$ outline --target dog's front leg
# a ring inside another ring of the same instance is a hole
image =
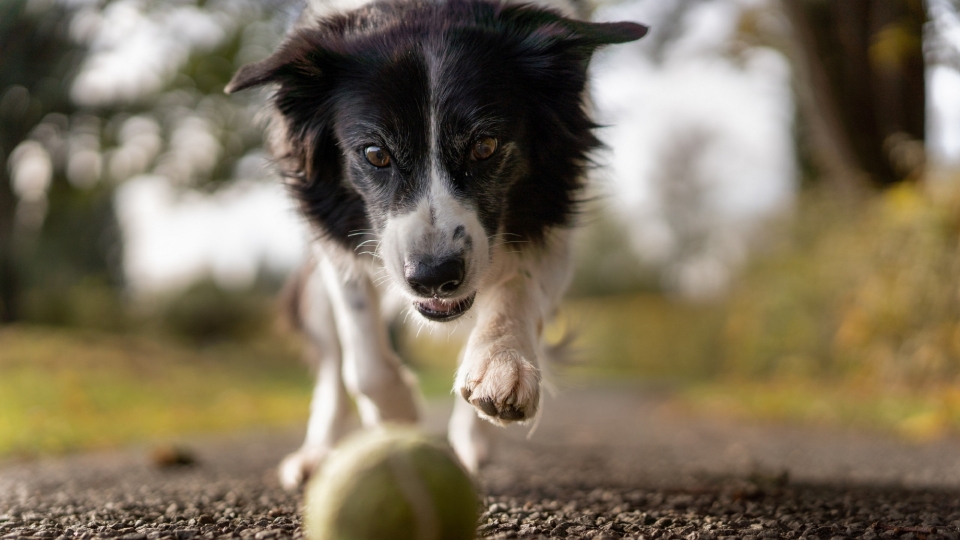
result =
[[[483,429],[477,423],[477,416],[499,425],[534,418],[539,411],[541,372],[538,364],[543,328],[547,317],[552,315],[569,282],[571,266],[569,232],[558,232],[550,236],[544,249],[509,262],[499,281],[477,299],[477,323],[467,342],[453,389],[475,408],[477,413],[471,416],[463,406],[456,407],[449,431],[451,443],[466,466],[474,471],[489,453],[489,444]]]
[[[368,275],[363,271],[345,270],[329,259],[324,259],[319,265],[332,305],[343,358],[341,374],[344,384],[354,399],[364,426],[369,427],[388,422],[412,423],[417,421],[418,413],[413,389],[414,385],[412,375],[408,373],[390,346],[386,326],[380,312],[378,294]]]
[[[474,406],[482,417],[497,424],[532,419],[539,409],[541,377],[537,359],[538,327],[542,320],[536,296],[537,285],[529,276],[529,272],[517,272],[514,276],[499,284],[478,300],[477,325],[469,337],[461,364],[457,372],[455,391]]]

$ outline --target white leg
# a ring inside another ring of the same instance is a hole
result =
[[[285,489],[294,490],[304,483],[344,433],[350,411],[349,399],[342,381],[341,370],[341,352],[328,295],[319,273],[315,270],[306,279],[300,299],[300,314],[308,342],[307,349],[308,360],[317,368],[316,381],[311,402],[306,438],[301,448],[287,456],[279,466],[280,483]]]
[[[368,427],[388,422],[412,423],[418,420],[413,378],[402,365],[399,358],[390,346],[386,326],[381,317],[377,292],[367,275],[355,272],[344,271],[327,258],[319,263],[323,279],[330,297],[343,356],[342,379],[357,405],[363,424]]]
[[[499,425],[514,421],[526,421],[534,418],[539,410],[541,373],[538,366],[543,326],[569,282],[570,263],[568,234],[554,235],[542,251],[513,261],[503,272],[503,278],[476,300],[477,323],[467,342],[463,360],[458,370],[454,390],[478,409],[481,418]]]

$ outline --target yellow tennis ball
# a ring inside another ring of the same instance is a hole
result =
[[[309,484],[306,494],[304,517],[305,534],[309,540],[471,540],[475,538],[478,515],[478,494],[472,481],[447,446],[431,439],[411,428],[387,427],[363,432],[346,440],[326,460],[320,472]]]

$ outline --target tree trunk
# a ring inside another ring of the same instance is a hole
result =
[[[883,187],[918,178],[923,166],[922,142],[925,138],[925,68],[922,45],[923,27],[927,18],[922,0],[783,0],[782,4],[793,26],[797,48],[795,62],[804,82],[799,102],[809,128],[810,146],[822,171],[839,184]]]
[[[19,284],[16,261],[14,250],[14,224],[16,205],[16,198],[11,188],[10,179],[7,173],[7,165],[2,147],[0,149],[0,324],[6,324],[16,321],[19,317]]]

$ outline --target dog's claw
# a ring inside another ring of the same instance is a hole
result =
[[[469,388],[465,387],[463,387],[460,393],[464,400],[469,401],[472,394],[472,392]]]
[[[498,416],[502,419],[508,421],[517,421],[522,420],[526,417],[523,411],[511,406],[512,407],[507,407],[500,411]]]
[[[474,404],[479,408],[486,414],[493,417],[497,417],[499,416],[497,408],[492,399],[487,398],[477,400]]]

